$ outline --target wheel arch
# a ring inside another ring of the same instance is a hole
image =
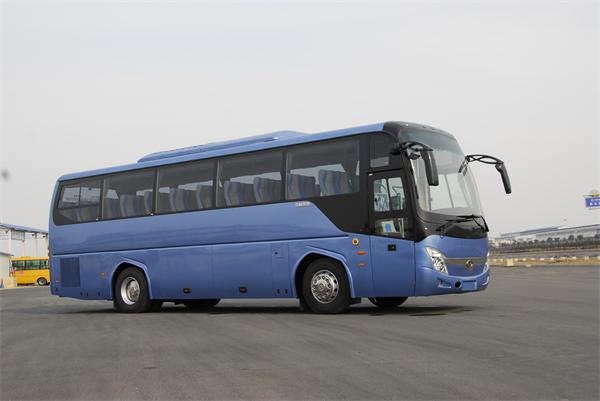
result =
[[[150,299],[154,299],[153,294],[151,282],[147,267],[143,263],[127,258],[122,258],[114,267],[112,270],[110,284],[110,291],[111,299],[114,299],[114,289],[118,275],[125,269],[129,267],[137,268],[142,271],[146,279],[148,286],[148,290]]]
[[[307,267],[314,261],[320,258],[328,258],[340,263],[345,270],[349,286],[351,299],[355,297],[355,293],[352,276],[346,262],[346,259],[340,254],[333,252],[320,249],[313,249],[308,251],[299,258],[293,269],[292,277],[294,296],[298,298],[301,296],[301,292],[302,276]]]

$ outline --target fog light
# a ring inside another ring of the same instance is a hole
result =
[[[452,288],[451,284],[443,280],[439,280],[438,278],[438,287],[441,288]]]

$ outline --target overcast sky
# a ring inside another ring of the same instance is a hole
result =
[[[129,163],[150,152],[286,129],[314,132],[391,120],[427,123],[453,133],[466,153],[489,153],[506,161],[513,185],[513,194],[505,197],[498,174],[491,166],[473,165],[485,213],[493,234],[542,226],[591,224],[599,221],[600,211],[585,210],[583,196],[593,188],[600,189],[598,93],[599,15],[598,2],[508,3],[469,2],[459,3],[337,3],[317,4],[150,2],[2,2],[1,61],[2,68],[0,165],[10,176],[0,180],[0,221],[47,228],[50,198],[56,178],[65,173]]]

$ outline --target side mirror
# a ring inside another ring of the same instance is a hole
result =
[[[427,181],[430,186],[435,186],[439,185],[438,172],[432,148],[422,143],[414,141],[410,141],[408,142],[391,144],[390,153],[397,154],[405,150],[412,150],[414,153],[408,155],[409,158],[413,160],[418,159],[419,156],[423,158],[425,166]]]
[[[495,157],[489,155],[477,154],[471,155],[466,155],[464,160],[459,169],[459,173],[466,174],[468,164],[475,161],[480,162],[486,164],[494,164],[496,169],[500,173],[506,195],[512,192],[510,181],[507,170],[503,161]]]
[[[428,184],[431,186],[439,186],[438,172],[436,163],[435,158],[432,151],[423,151],[421,153],[425,166],[426,173]]]
[[[511,185],[507,170],[504,163],[502,162],[500,163],[496,163],[495,166],[496,170],[500,173],[503,184],[505,191],[506,194],[510,194],[512,192]]]

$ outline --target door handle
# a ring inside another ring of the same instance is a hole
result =
[[[388,251],[396,251],[396,244],[388,244]]]

